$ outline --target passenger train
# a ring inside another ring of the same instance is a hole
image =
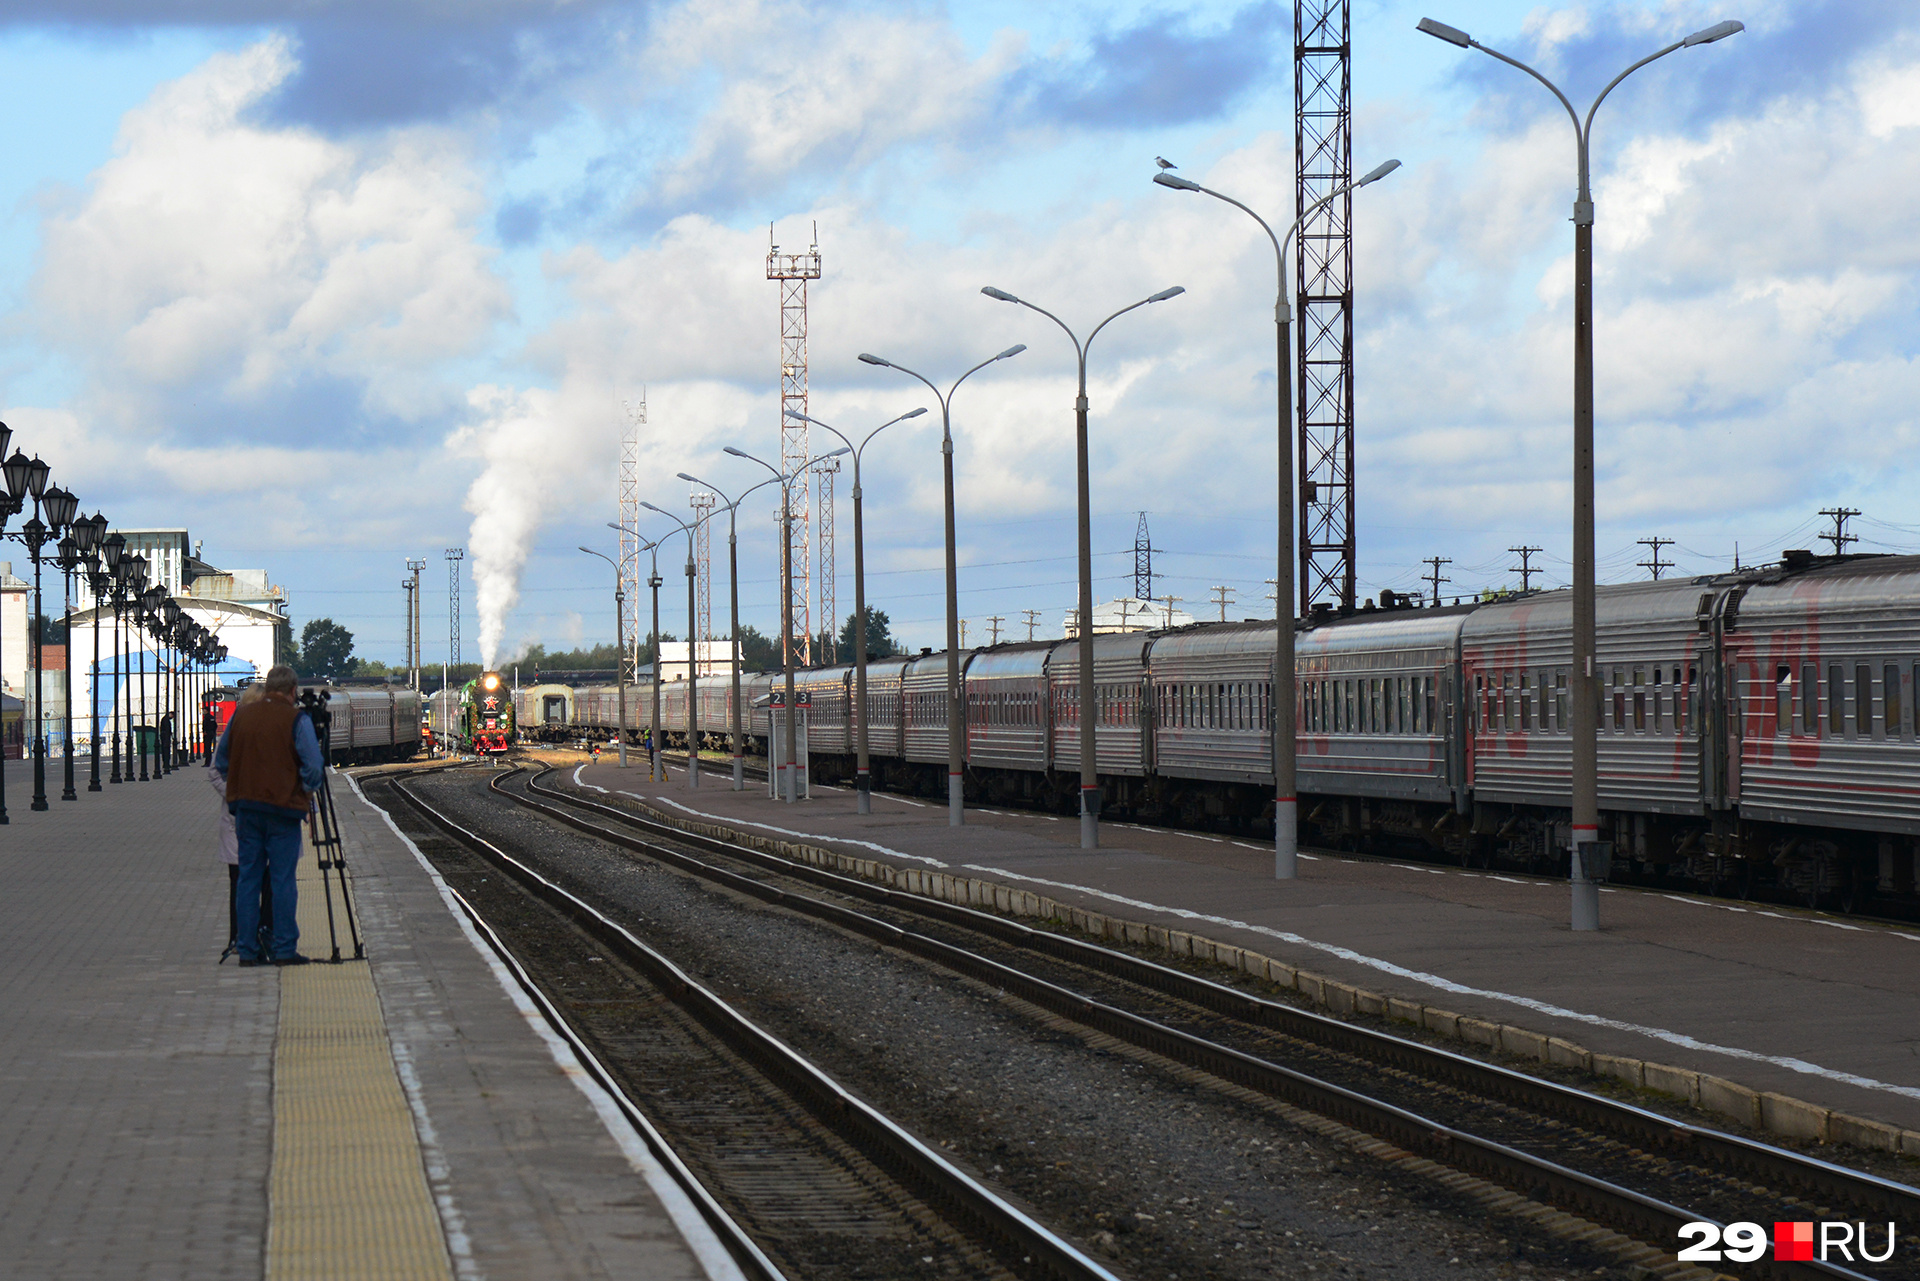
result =
[[[1728,574],[1598,588],[1600,820],[1620,879],[1782,893],[1851,909],[1867,902],[1913,910],[1920,802],[1920,557],[1824,557],[1789,551],[1778,564]],[[1477,604],[1426,608],[1384,592],[1384,607],[1299,622],[1295,684],[1302,840],[1348,848],[1422,849],[1464,864],[1566,870],[1569,828],[1571,593],[1560,590]],[[1272,831],[1271,622],[1101,635],[1094,640],[1096,703],[1091,713],[1105,814],[1254,833]],[[1005,644],[963,656],[966,790],[969,799],[1072,811],[1078,792],[1078,642]],[[946,656],[925,652],[869,663],[867,704],[874,785],[936,797],[946,794]],[[810,767],[818,780],[853,777],[849,666],[800,672],[795,682],[810,699]],[[618,719],[615,686],[542,686],[518,692],[520,723],[536,737],[612,731]],[[730,681],[699,683],[701,737],[718,747],[732,723]],[[765,672],[741,680],[749,736],[764,751],[768,695],[784,678]],[[662,688],[662,721],[669,744],[685,741],[687,683]],[[652,688],[628,688],[625,729],[636,740],[651,726]]]
[[[342,765],[413,759],[421,747],[421,694],[409,688],[389,686],[351,686],[303,685],[303,689],[324,690],[331,719],[327,747],[330,764]],[[238,688],[223,686],[207,691],[202,700],[203,715],[210,742],[216,742],[230,720],[241,692]]]

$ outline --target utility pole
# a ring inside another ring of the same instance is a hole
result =
[[[1165,626],[1170,629],[1173,625],[1174,604],[1184,599],[1170,594],[1166,597],[1160,599],[1165,602],[1166,610]]]
[[[967,645],[967,620],[961,619],[959,620],[960,646],[964,651]]]
[[[1279,603],[1278,578],[1268,578],[1264,580],[1271,590],[1264,594],[1264,598],[1275,603],[1276,613],[1276,620],[1278,616]]]
[[[1451,579],[1440,574],[1440,566],[1452,563],[1450,558],[1436,556],[1428,558],[1423,562],[1430,566],[1430,573],[1423,578],[1431,585],[1433,605],[1437,608],[1441,602],[1439,588],[1442,583],[1450,583]]]
[[[1531,575],[1541,571],[1532,567],[1530,563],[1530,555],[1538,553],[1543,549],[1537,546],[1521,546],[1517,547],[1509,547],[1509,551],[1521,556],[1523,564],[1519,567],[1510,567],[1510,572],[1519,573],[1522,577],[1522,593],[1530,591]]]
[[[1858,540],[1858,536],[1847,534],[1845,530],[1846,520],[1862,514],[1859,510],[1848,508],[1821,509],[1819,514],[1832,519],[1834,523],[1833,533],[1823,533],[1818,537],[1833,544],[1833,554],[1837,556],[1846,554],[1847,545]]]
[[[1026,618],[1028,634],[1027,640],[1031,642],[1035,640],[1036,624],[1041,611],[1030,609],[1022,611]]]
[[[402,588],[406,595],[406,615],[403,627],[406,659],[406,678],[408,685],[412,684],[415,661],[413,623],[415,582],[411,576],[402,580]]]
[[[1000,625],[1003,621],[1003,616],[990,616],[989,620],[990,628],[990,647],[999,645]]]
[[[411,582],[409,630],[409,651],[411,658],[410,686],[417,691],[421,688],[424,663],[424,654],[422,646],[421,623],[423,610],[421,574],[427,563],[424,558],[409,558],[407,564],[411,574]]]
[[[1228,605],[1234,603],[1231,598],[1234,589],[1226,585],[1215,585],[1210,589],[1214,594],[1213,601],[1219,609],[1219,621],[1223,623],[1226,621],[1226,610]]]
[[[460,565],[464,557],[464,547],[452,547],[445,550],[444,555],[449,567],[449,667],[447,679],[451,677],[451,671],[461,663]]]
[[[1674,540],[1656,537],[1636,540],[1639,545],[1648,546],[1651,550],[1651,557],[1649,561],[1638,562],[1639,567],[1648,568],[1654,581],[1660,581],[1663,569],[1673,567],[1673,562],[1662,560],[1660,553],[1663,546],[1674,545]]]

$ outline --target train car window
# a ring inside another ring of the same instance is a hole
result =
[[[1344,726],[1347,732],[1352,733],[1357,732],[1357,721],[1356,714],[1359,697],[1355,687],[1360,683],[1352,677],[1342,682],[1343,687],[1342,698],[1344,706]]]
[[[1887,738],[1894,739],[1901,737],[1904,726],[1904,718],[1902,714],[1900,670],[1896,664],[1886,664],[1883,668],[1883,693],[1884,703],[1883,724]]]
[[[1569,712],[1567,676],[1566,669],[1556,669],[1554,676],[1554,720],[1556,731],[1567,732],[1569,728],[1568,722]]]
[[[1838,736],[1844,732],[1845,710],[1844,668],[1837,664],[1829,665],[1827,694],[1829,713],[1829,731],[1831,735]]]
[[[1423,695],[1427,678],[1423,676],[1414,676],[1411,681],[1410,702],[1411,719],[1409,728],[1411,733],[1418,734],[1424,732],[1425,721],[1423,715]]]
[[[1789,733],[1792,727],[1793,691],[1792,668],[1782,664],[1776,668],[1774,699],[1775,736],[1783,736]]]
[[[1531,687],[1527,673],[1523,672],[1517,676],[1517,696],[1518,728],[1522,731],[1529,731],[1532,725],[1531,706]]]
[[[1625,672],[1620,668],[1612,668],[1613,699],[1612,728],[1617,732],[1625,731],[1627,718],[1626,709]]]
[[[1874,728],[1874,706],[1871,667],[1860,663],[1856,666],[1854,687],[1855,699],[1855,732],[1862,737],[1871,736]]]
[[[1916,738],[1920,738],[1920,663],[1914,663],[1912,670],[1912,684],[1909,691],[1910,696],[1908,700],[1913,709],[1913,731]]]
[[[1477,674],[1474,679],[1474,689],[1468,703],[1469,732],[1477,732],[1485,720],[1485,709],[1483,705],[1485,697],[1485,678]]]
[[[1633,730],[1644,733],[1647,727],[1647,713],[1644,669],[1636,668],[1632,671]]]
[[[1798,694],[1800,709],[1800,727],[1802,734],[1815,735],[1818,731],[1818,707],[1819,697],[1816,664],[1806,663],[1801,666]]]
[[[1650,697],[1650,720],[1651,730],[1656,733],[1664,732],[1665,719],[1663,705],[1665,694],[1662,669],[1657,667],[1652,670]]]
[[[1378,734],[1382,732],[1382,701],[1381,680],[1377,678],[1369,678],[1367,682],[1367,705],[1366,719],[1367,733]]]

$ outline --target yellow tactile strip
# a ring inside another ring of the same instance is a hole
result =
[[[274,1070],[274,1131],[266,1276],[269,1281],[449,1281],[452,1274],[442,1230],[428,1186],[413,1118],[397,1076],[369,966],[365,961],[330,966],[326,910],[319,874],[310,848],[303,852],[299,868],[301,951],[315,958],[312,965],[278,970],[281,992]],[[335,882],[335,910],[344,955],[352,955]]]

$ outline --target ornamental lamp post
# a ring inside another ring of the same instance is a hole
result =
[[[1088,444],[1088,398],[1086,392],[1086,362],[1092,340],[1113,320],[1137,308],[1176,297],[1186,291],[1177,285],[1120,309],[1095,326],[1084,343],[1056,315],[1006,292],[990,286],[980,291],[988,297],[1026,307],[1052,320],[1069,338],[1075,347],[1078,366],[1078,390],[1075,405],[1078,519],[1079,600],[1079,697],[1076,711],[1080,744],[1081,799],[1080,820],[1082,849],[1098,848],[1097,816],[1100,804],[1097,765],[1097,737],[1093,640],[1093,617]]]
[[[1297,765],[1294,621],[1292,611],[1296,549],[1294,538],[1294,473],[1289,461],[1293,438],[1292,385],[1289,366],[1291,307],[1287,296],[1286,247],[1306,219],[1339,196],[1374,183],[1400,167],[1398,159],[1386,161],[1355,182],[1341,184],[1306,208],[1279,237],[1265,219],[1240,201],[1164,170],[1154,176],[1154,182],[1170,189],[1204,193],[1244,211],[1266,232],[1275,249],[1278,281],[1275,305],[1278,461],[1277,480],[1278,527],[1276,585],[1276,651],[1271,680],[1271,748],[1275,769],[1275,879],[1297,878]],[[1301,582],[1302,608],[1305,613],[1308,584]]]
[[[73,610],[72,590],[74,573],[83,564],[74,524],[70,523],[68,533],[59,541],[57,562],[64,574],[64,591],[63,630],[66,652],[63,707],[63,787],[61,799],[68,801],[77,800],[74,775],[72,707],[74,671],[73,639],[71,633]],[[83,518],[78,524],[90,526]]]
[[[1702,29],[1639,60],[1614,77],[1594,100],[1583,120],[1564,93],[1538,71],[1477,41],[1459,29],[1423,17],[1416,29],[1460,48],[1474,48],[1529,75],[1547,88],[1567,111],[1575,131],[1577,190],[1572,212],[1575,231],[1573,418],[1573,522],[1571,782],[1570,923],[1576,933],[1599,929],[1599,884],[1611,851],[1599,842],[1597,779],[1598,691],[1596,671],[1594,513],[1594,374],[1592,318],[1592,232],[1596,214],[1590,187],[1590,144],[1594,115],[1611,91],[1636,70],[1677,50],[1715,43],[1745,29],[1743,23],[1730,19]]]
[[[823,428],[842,440],[853,453],[853,477],[855,584],[854,646],[855,654],[855,723],[857,735],[857,814],[871,814],[871,786],[867,700],[866,610],[864,592],[862,455],[867,444],[883,430],[899,422],[923,416],[928,411],[920,406],[871,430],[857,446],[845,435],[830,425],[796,410],[786,410],[788,416]]]
[[[118,784],[124,781],[121,772],[121,723],[120,700],[123,689],[121,645],[122,618],[127,585],[131,566],[124,554],[124,537],[115,531],[101,541],[102,560],[113,612],[113,651],[114,667],[112,697],[109,713],[112,731],[111,783]]]
[[[83,572],[92,601],[92,618],[91,627],[93,651],[89,683],[90,705],[90,770],[88,792],[102,791],[100,775],[100,722],[98,706],[100,615],[107,579],[103,572],[101,553],[108,521],[97,510],[91,519],[78,522],[76,530],[83,559]],[[69,659],[69,680],[72,665]]]
[[[23,509],[31,463],[24,455],[17,452],[0,465],[0,483],[4,483],[4,490],[0,490],[0,530],[4,530],[5,522]],[[0,746],[0,825],[10,824],[5,803],[4,748]],[[12,437],[11,429],[0,423],[0,454]],[[25,720],[22,716],[23,747],[24,743]]]
[[[163,638],[166,647],[173,651],[169,658],[167,679],[162,692],[162,702],[167,711],[163,715],[168,727],[164,749],[164,755],[169,773],[178,768],[177,742],[179,715],[179,686],[178,675],[181,607],[174,598],[169,597],[162,602]]]
[[[961,704],[959,658],[959,623],[957,597],[957,554],[953,459],[954,455],[950,416],[950,401],[960,385],[981,368],[1024,352],[1026,344],[1017,344],[968,369],[943,394],[929,379],[912,370],[869,353],[859,353],[860,362],[901,372],[925,384],[942,405],[942,436],[946,577],[947,718],[949,755],[948,818],[949,826],[964,826],[964,709]]]

